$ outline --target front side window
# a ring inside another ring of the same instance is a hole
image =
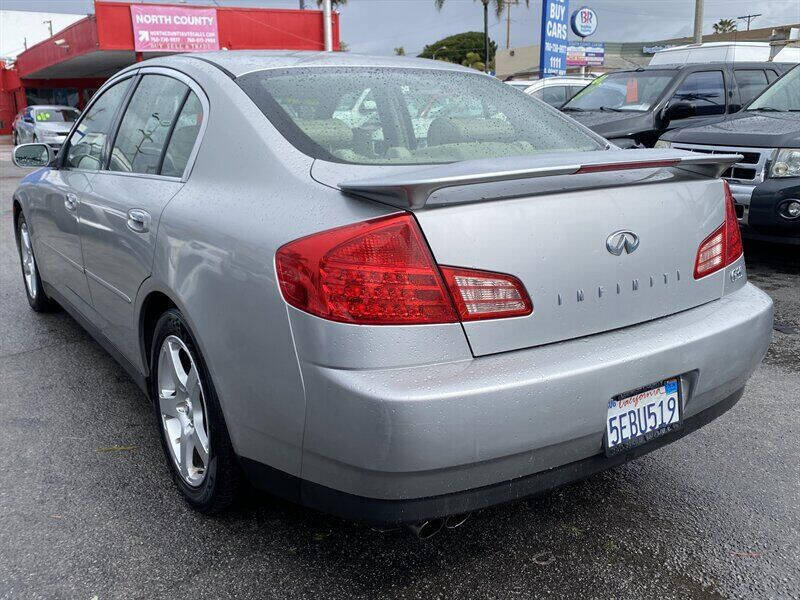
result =
[[[694,114],[700,116],[709,115],[724,114],[726,110],[725,89],[722,71],[693,72],[687,76],[672,97],[671,102],[685,102],[692,106]]]
[[[659,70],[650,71],[635,71],[614,73],[602,76],[594,80],[563,106],[563,110],[580,112],[587,111],[648,111],[659,99],[675,76],[676,70]]]
[[[143,77],[137,87],[121,121],[111,154],[108,169],[114,171],[148,174],[159,174],[161,158],[168,138],[173,129],[173,123],[184,102],[189,88],[180,81],[167,76],[151,74]]]
[[[546,152],[602,150],[604,146],[600,140],[577,127],[569,120],[509,86],[485,75],[454,71],[414,69],[349,68],[345,69],[297,68],[280,71],[259,71],[240,76],[236,81],[288,141],[310,156],[326,160],[359,164],[434,164],[470,159],[529,155]]]
[[[746,110],[750,111],[793,112],[800,112],[800,66],[796,66],[790,71],[768,88],[748,106]]]
[[[107,137],[109,128],[125,95],[130,83],[129,79],[114,85],[105,91],[98,99],[85,113],[69,140],[64,166],[86,170],[96,170],[101,168],[103,161],[103,152]]]
[[[737,69],[734,73],[735,80],[739,89],[741,104],[746,104],[764,90],[768,84],[766,73],[762,70],[750,69],[746,70],[742,69]]]

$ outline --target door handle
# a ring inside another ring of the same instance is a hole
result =
[[[64,204],[67,211],[73,212],[76,210],[78,202],[77,196],[72,193],[67,193],[65,197]]]
[[[127,224],[128,228],[137,233],[144,233],[150,231],[151,215],[146,211],[142,209],[132,209],[128,211],[128,217]]]

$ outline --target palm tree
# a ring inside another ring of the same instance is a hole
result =
[[[405,50],[403,46],[399,46],[394,48],[394,54],[400,56],[405,56]]]
[[[488,10],[489,4],[493,2],[495,7],[495,12],[498,18],[503,14],[504,10],[510,10],[510,6],[519,2],[519,0],[480,0],[483,5],[484,21],[484,54],[486,58],[486,62],[483,69],[488,73],[489,63],[489,45],[488,22]],[[434,0],[435,5],[438,10],[441,10],[445,3],[445,0]],[[526,5],[529,6],[529,0],[524,0]]]
[[[731,19],[722,19],[713,25],[713,29],[715,34],[727,33],[736,31],[736,22]]]

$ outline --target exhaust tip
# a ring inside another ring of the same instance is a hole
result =
[[[445,523],[445,519],[433,519],[431,520],[408,524],[405,526],[408,531],[418,539],[423,540],[428,539],[439,533],[443,528]]]
[[[445,527],[448,529],[456,529],[462,526],[470,517],[472,513],[462,513],[448,516],[445,520]]]

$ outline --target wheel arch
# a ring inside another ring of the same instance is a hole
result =
[[[170,295],[159,289],[153,289],[146,293],[142,300],[138,315],[138,325],[141,359],[144,371],[149,378],[150,372],[150,353],[156,324],[160,316],[166,311],[172,308],[181,310],[178,304]]]

